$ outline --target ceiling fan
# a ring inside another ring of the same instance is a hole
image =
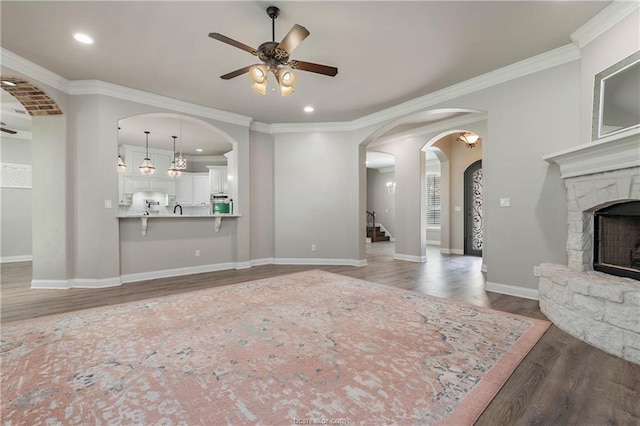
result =
[[[267,75],[269,70],[273,73],[280,87],[282,96],[286,96],[294,91],[294,85],[296,77],[292,69],[317,73],[333,77],[339,70],[335,67],[290,59],[291,52],[310,34],[305,27],[295,24],[279,43],[275,41],[275,20],[279,15],[280,9],[274,6],[270,6],[265,10],[272,21],[272,41],[264,42],[256,49],[218,33],[210,33],[209,37],[246,51],[259,58],[264,64],[250,65],[223,75],[222,79],[228,80],[248,72],[253,83],[252,88],[264,95],[266,93]]]
[[[3,127],[0,127],[0,131],[11,134],[17,134],[17,131]],[[0,123],[2,126],[6,126],[6,123],[2,122],[0,122]]]

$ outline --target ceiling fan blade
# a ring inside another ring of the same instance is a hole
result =
[[[0,131],[5,132],[11,134],[17,134],[17,131],[12,130],[4,128],[1,128],[0,126]]]
[[[302,61],[293,60],[288,62],[291,68],[330,76],[334,76],[338,73],[338,69],[335,67]]]
[[[246,51],[254,55],[257,55],[257,50],[247,45],[237,41],[218,33],[209,33],[209,37]]]
[[[249,71],[253,65],[250,65],[231,72],[221,76],[220,78],[223,79],[228,80],[243,74],[249,72]]]
[[[295,24],[287,34],[282,40],[277,47],[278,48],[283,50],[290,54],[310,33],[305,27]]]

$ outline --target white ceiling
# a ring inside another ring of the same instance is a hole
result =
[[[111,2],[1,1],[1,46],[70,80],[96,79],[249,116],[266,123],[319,122],[349,121],[570,43],[570,34],[603,9],[610,1],[413,1],[409,2],[359,1],[350,2],[326,1],[149,2],[145,1]],[[249,53],[209,38],[207,33],[218,32],[253,47],[271,39],[271,22],[265,11],[271,3],[281,8],[281,13],[276,22],[276,39],[280,40],[295,23],[305,26],[312,33],[292,54],[291,58],[339,67],[339,74],[335,78],[299,71],[295,94],[283,98],[272,91],[263,96],[252,90],[246,74],[226,82],[218,76],[259,61]],[[94,45],[81,45],[72,38],[74,32],[85,32],[95,39]],[[315,112],[307,115],[302,109],[306,105],[315,106]]]

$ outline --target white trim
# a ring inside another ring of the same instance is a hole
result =
[[[395,166],[387,166],[389,167],[385,167],[379,168],[377,169],[379,173],[391,173],[395,171]]]
[[[487,264],[482,264],[481,267],[481,272],[486,272],[484,273],[488,272],[488,269]]]
[[[237,270],[242,269],[248,269],[252,267],[252,265],[251,261],[248,261],[244,262],[237,262],[235,266],[236,271]]]
[[[441,248],[440,251],[441,254],[451,254],[451,249],[447,248]]]
[[[551,154],[546,155],[542,158],[547,162],[559,164],[562,178],[567,178],[627,168],[640,166],[640,151],[638,147],[640,143],[640,127],[621,136],[605,138],[598,141],[576,146]]]
[[[441,242],[442,241],[436,240],[426,240],[426,243],[427,245],[440,246]]]
[[[402,254],[395,253],[394,255],[394,259],[399,260],[408,261],[412,262],[423,263],[427,262],[427,257],[425,256],[418,256]]]
[[[274,264],[274,258],[270,257],[272,258],[254,259],[253,258],[250,262],[251,267],[252,266],[256,266],[269,265]]]
[[[527,299],[535,300],[539,300],[539,295],[537,289],[525,288],[523,287],[504,284],[487,281],[485,286],[485,290],[488,291],[507,295],[519,297]]]
[[[353,129],[358,129],[401,117],[437,104],[502,83],[576,60],[580,58],[580,51],[576,45],[570,44],[535,56],[473,78],[443,89],[411,100],[355,120],[352,123]]]
[[[176,268],[170,269],[153,271],[137,273],[127,274],[121,276],[122,283],[128,283],[160,278],[164,278],[188,275],[200,273],[221,271],[224,270],[236,269],[236,263],[229,262],[229,263],[214,264],[189,267]]]
[[[452,99],[518,78],[579,59],[580,51],[576,44],[570,44],[518,62],[434,92],[391,107],[348,122],[302,123],[278,123],[268,124],[257,122],[252,123],[252,118],[241,115],[190,103],[159,95],[96,80],[70,81],[3,48],[1,50],[3,65],[30,78],[40,81],[66,93],[74,95],[87,94],[100,94],[218,120],[250,127],[254,130],[269,133],[281,133],[328,132],[332,131],[341,132],[357,130],[402,117]]]
[[[0,48],[0,53],[2,65],[7,67],[29,78],[36,80],[63,92],[68,93],[70,92],[70,81],[61,76],[34,63],[4,48]]]
[[[25,262],[32,261],[33,259],[32,255],[20,255],[16,256],[10,256],[0,257],[0,263],[8,263],[21,262]]]
[[[201,117],[204,117],[224,122],[248,127],[252,121],[251,117],[207,107],[136,89],[121,86],[97,80],[80,80],[70,82],[70,95],[102,95],[158,107]]]
[[[572,41],[582,48],[618,23],[636,10],[640,5],[639,1],[616,0],[603,9],[603,10],[575,31],[570,36]]]
[[[61,289],[68,289],[72,288],[72,280],[48,280],[32,279],[31,284],[31,289],[54,289],[52,290]]]
[[[98,288],[113,287],[118,286],[122,284],[120,277],[112,277],[114,278],[98,279],[75,279],[69,280],[70,282],[71,288]]]
[[[278,265],[324,265],[347,266],[354,266],[359,267],[368,265],[366,259],[359,260],[353,259],[333,259],[311,258],[275,258],[273,264]]]
[[[31,289],[57,289],[86,288],[90,288],[94,289],[101,288],[118,286],[122,284],[120,277],[111,277],[113,278],[97,279],[79,279],[57,280],[47,280],[33,279],[31,282]]]
[[[464,250],[462,249],[450,249],[450,253],[452,254],[459,255],[464,255]]]

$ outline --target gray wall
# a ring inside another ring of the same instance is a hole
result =
[[[250,134],[251,142],[250,164],[251,196],[251,260],[260,263],[273,260],[275,247],[274,232],[274,135],[252,131]]]
[[[317,133],[291,133],[275,135],[275,255],[277,259],[325,259],[360,260],[358,220],[361,215],[359,193],[359,164],[364,165],[358,144],[353,142],[351,135],[347,132]],[[315,243],[316,251],[310,249]]]
[[[375,212],[376,222],[382,224],[387,231],[393,236],[395,223],[395,193],[389,193],[386,182],[395,182],[395,175],[392,167],[381,169],[367,169],[367,211]]]
[[[1,239],[0,254],[2,261],[30,260],[32,253],[32,190],[24,188],[0,188],[0,219]],[[0,139],[0,156],[1,162],[31,165],[31,141],[7,136],[3,133]]]

